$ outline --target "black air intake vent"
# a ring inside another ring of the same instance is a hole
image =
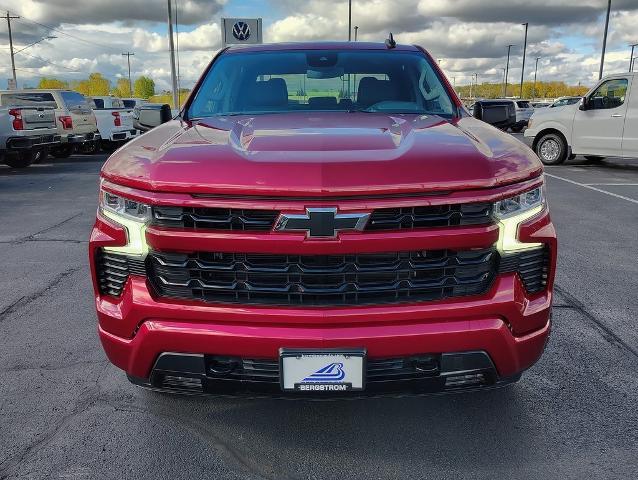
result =
[[[510,254],[506,254],[501,257],[499,272],[503,273],[508,272],[517,272],[520,276],[526,290],[530,293],[536,293],[542,291],[547,285],[550,257],[549,250],[546,246]]]
[[[145,264],[143,259],[126,255],[107,252],[101,250],[97,253],[96,260],[96,269],[100,293],[108,295],[117,296],[121,295],[124,286],[130,274],[145,276],[146,272]]]

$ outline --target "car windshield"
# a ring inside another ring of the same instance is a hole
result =
[[[458,110],[426,56],[416,52],[360,50],[350,51],[320,50],[290,51],[229,53],[220,57],[207,74],[188,111],[189,118],[196,118],[225,115],[276,113],[289,112],[350,111],[426,114],[454,117]]]

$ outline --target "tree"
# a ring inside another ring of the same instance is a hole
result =
[[[39,82],[37,88],[44,89],[64,88],[68,88],[68,82],[53,78],[42,77]]]
[[[131,97],[132,95],[130,91],[130,87],[129,83],[128,78],[118,78],[116,85],[112,92],[113,95],[120,98],[125,97]]]
[[[134,85],[134,92],[135,96],[140,98],[147,99],[155,94],[155,82],[150,78],[145,76],[141,76],[135,80]]]
[[[80,93],[87,96],[104,96],[109,95],[111,89],[109,80],[105,78],[99,73],[91,73],[88,79],[80,81],[75,88]]]

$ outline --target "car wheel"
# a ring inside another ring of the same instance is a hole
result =
[[[566,159],[568,155],[568,148],[565,139],[559,134],[551,133],[547,133],[540,138],[536,145],[535,151],[543,164],[548,165],[558,165],[563,163]]]
[[[25,168],[36,162],[42,153],[42,149],[33,149],[31,150],[20,151],[13,155],[7,155],[4,160],[7,165],[13,168]]]
[[[62,146],[55,147],[51,150],[50,154],[56,158],[68,158],[73,152],[73,146],[71,145],[60,145]]]
[[[606,158],[602,156],[586,155],[583,157],[590,162],[599,162],[605,159]]]

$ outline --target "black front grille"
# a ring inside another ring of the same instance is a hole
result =
[[[216,208],[203,208],[155,206],[153,210],[153,224],[159,226],[193,229],[240,230],[266,231],[271,230],[278,215],[279,211],[263,210]]]
[[[96,271],[100,293],[107,295],[120,296],[124,286],[130,274],[146,276],[146,272],[144,260],[138,257],[129,256],[121,254],[107,252],[99,250],[96,256]]]
[[[377,209],[373,211],[365,228],[366,231],[375,231],[456,226],[481,225],[492,223],[492,203],[475,203],[473,204],[464,204]],[[246,209],[155,206],[153,210],[153,224],[157,226],[193,229],[268,231],[272,229],[280,212],[275,210],[264,210]]]
[[[208,378],[234,381],[264,383],[280,383],[280,369],[278,360],[262,359],[254,359],[230,357],[206,356],[205,362],[206,374]],[[383,382],[408,381],[437,376],[440,372],[440,355],[432,355],[379,359],[367,359],[366,364],[366,382]]]
[[[541,247],[533,249],[525,250],[520,252],[502,255],[499,270],[501,272],[518,272],[524,285],[526,290],[530,293],[536,293],[542,291],[547,285],[549,270],[550,255],[548,247]]]
[[[305,305],[309,306],[379,304],[384,303],[439,300],[445,298],[480,294],[488,291],[496,272],[498,256],[493,248],[457,252],[448,250],[339,255],[314,255],[310,256],[228,253],[203,253],[185,254],[152,252],[148,262],[148,275],[158,294],[167,297],[248,304]]]
[[[365,229],[370,231],[381,230],[412,229],[419,228],[477,225],[488,224],[492,222],[492,203],[477,203],[475,204],[463,204],[417,207],[411,207],[378,209],[373,212]]]

